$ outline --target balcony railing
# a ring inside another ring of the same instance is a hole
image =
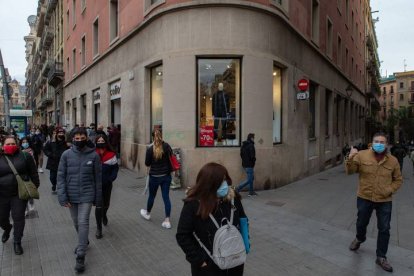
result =
[[[54,28],[50,26],[47,26],[45,30],[42,37],[42,44],[45,49],[49,49],[54,38]]]
[[[45,19],[45,24],[48,25],[51,17],[53,13],[53,12],[55,9],[57,4],[57,0],[49,0],[47,4],[47,7]]]
[[[48,75],[48,83],[54,87],[56,88],[59,84],[63,82],[64,75],[63,68],[63,63],[61,62],[54,62],[54,64],[52,65]]]
[[[51,65],[52,65],[50,61],[49,61],[45,62],[45,63],[42,70],[42,76],[46,78],[48,77],[48,74],[50,70]]]

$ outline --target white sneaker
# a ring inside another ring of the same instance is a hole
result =
[[[28,203],[28,211],[31,212],[35,210],[34,204],[32,204]]]
[[[29,213],[27,209],[25,211],[25,217],[27,217]]]
[[[143,209],[141,209],[140,212],[141,215],[144,219],[149,220],[150,220],[151,217],[150,214],[148,214],[147,210]]]
[[[39,168],[38,171],[38,173],[44,173],[43,169],[41,168]]]
[[[171,229],[171,223],[169,221],[165,221],[162,223],[162,227],[167,229]]]

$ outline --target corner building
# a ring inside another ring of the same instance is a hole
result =
[[[256,133],[256,187],[266,189],[278,187],[341,162],[341,149],[345,143],[353,144],[364,141],[365,90],[364,60],[365,36],[363,18],[367,8],[358,1],[298,0],[215,1],[145,0],[92,1],[64,0],[65,58],[65,83],[64,87],[65,123],[72,127],[75,123],[120,124],[122,134],[121,157],[123,165],[140,173],[145,173],[144,155],[147,146],[151,141],[151,131],[156,128],[162,129],[165,140],[173,146],[181,149],[183,166],[182,173],[185,185],[192,185],[200,168],[206,163],[213,161],[224,164],[229,170],[235,184],[244,177],[240,157],[240,145],[249,133]],[[310,80],[309,99],[297,100],[297,82],[303,78]]]

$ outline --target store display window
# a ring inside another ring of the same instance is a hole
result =
[[[240,146],[240,90],[241,60],[233,58],[197,58],[197,65],[198,70],[197,81],[198,100],[197,119],[197,142],[199,147],[213,147]]]
[[[161,65],[151,68],[151,131],[158,129],[162,131],[163,119],[163,67],[164,66]]]

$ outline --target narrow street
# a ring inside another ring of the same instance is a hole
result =
[[[357,254],[348,250],[348,245],[354,237],[354,228],[356,217],[356,176],[346,176],[343,167],[339,166],[276,190],[258,192],[260,196],[243,199],[245,210],[250,219],[252,250],[248,257],[245,275],[389,275],[375,264],[376,221],[374,216],[369,227],[369,237]],[[142,194],[145,180],[129,170],[122,169],[114,186],[108,226],[104,228],[104,238],[100,240],[95,239],[95,217],[91,214],[90,244],[86,260],[87,269],[84,275],[190,275],[189,266],[175,240],[176,225],[182,204],[181,200],[184,196],[183,190],[171,191],[173,207],[172,220],[173,226],[172,230],[166,230],[161,227],[163,216],[163,206],[160,193],[157,198],[150,223],[141,219],[138,212],[140,208],[145,206],[146,199]],[[35,203],[36,211],[27,220],[23,241],[24,255],[18,257],[13,253],[12,240],[0,245],[0,275],[73,275],[75,258],[73,251],[76,244],[76,238],[68,210],[58,205],[56,196],[51,194],[47,170],[41,177],[41,199]],[[394,199],[389,260],[394,266],[394,275],[414,275],[414,241],[411,236],[414,226],[414,178],[411,164],[407,158],[404,169],[404,184]]]

